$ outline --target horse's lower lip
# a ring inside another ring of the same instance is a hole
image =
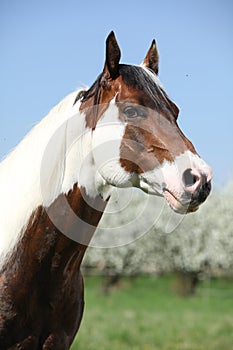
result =
[[[190,205],[191,203],[189,202],[185,204],[184,204],[170,191],[166,189],[163,193],[164,197],[168,203],[171,208],[176,212],[180,214],[183,214],[196,211],[197,210],[199,206],[195,205],[195,206]]]

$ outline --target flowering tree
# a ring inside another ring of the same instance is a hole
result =
[[[198,281],[199,276],[205,274],[211,275],[221,273],[229,274],[232,273],[233,261],[233,228],[232,224],[233,212],[233,188],[232,184],[228,184],[222,191],[214,192],[207,202],[195,213],[191,215],[187,215],[179,226],[170,234],[163,236],[159,235],[156,243],[161,247],[161,255],[168,260],[169,270],[177,272],[179,280],[178,287],[178,291],[183,294],[189,294],[193,292]]]
[[[108,213],[104,216],[92,246],[105,247],[104,249],[90,247],[83,265],[97,268],[100,272],[109,276],[132,275],[143,273],[178,272],[183,276],[184,281],[189,282],[190,293],[196,282],[198,274],[232,273],[233,263],[233,181],[220,190],[213,192],[209,199],[200,208],[197,212],[184,217],[173,213],[166,205],[162,199],[144,195],[137,191],[132,190],[127,193],[119,191],[113,198],[110,204]]]
[[[87,273],[91,270],[102,274],[106,276],[106,290],[112,284],[117,282],[122,275],[134,276],[140,274],[145,273],[148,264],[147,257],[150,242],[144,237],[145,233],[152,227],[154,222],[153,218],[148,215],[151,205],[150,200],[148,203],[147,196],[136,190],[123,190],[117,189],[111,200],[93,240],[88,250],[83,263],[83,267]]]
[[[224,191],[213,193],[209,200],[195,213],[191,215],[187,215],[179,226],[170,234],[163,239],[163,244],[162,249],[165,256],[170,260],[170,270],[180,270],[189,272],[199,272],[199,271],[215,273],[222,271],[228,272],[232,271],[233,263],[233,228],[232,224],[233,212],[233,192],[229,184]]]

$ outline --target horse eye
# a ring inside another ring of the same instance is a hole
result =
[[[124,108],[123,112],[126,116],[128,118],[145,117],[145,113],[144,112],[141,108],[133,106],[128,106]]]

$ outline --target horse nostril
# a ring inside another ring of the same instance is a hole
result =
[[[199,202],[202,203],[205,201],[209,194],[211,190],[211,181],[207,182],[204,182],[200,189],[200,191],[198,197]]]
[[[198,177],[193,174],[192,173],[192,169],[190,168],[186,170],[185,170],[183,174],[183,182],[185,186],[186,187],[190,187],[194,185],[198,180]]]

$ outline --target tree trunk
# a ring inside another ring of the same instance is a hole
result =
[[[182,297],[186,297],[194,295],[196,290],[197,285],[199,281],[198,272],[197,272],[177,271],[174,276],[175,277],[173,283],[173,289],[176,293],[177,294]]]
[[[121,276],[118,274],[114,275],[110,275],[106,276],[104,281],[103,288],[103,294],[107,295],[109,294],[112,287],[117,285],[119,282]]]

